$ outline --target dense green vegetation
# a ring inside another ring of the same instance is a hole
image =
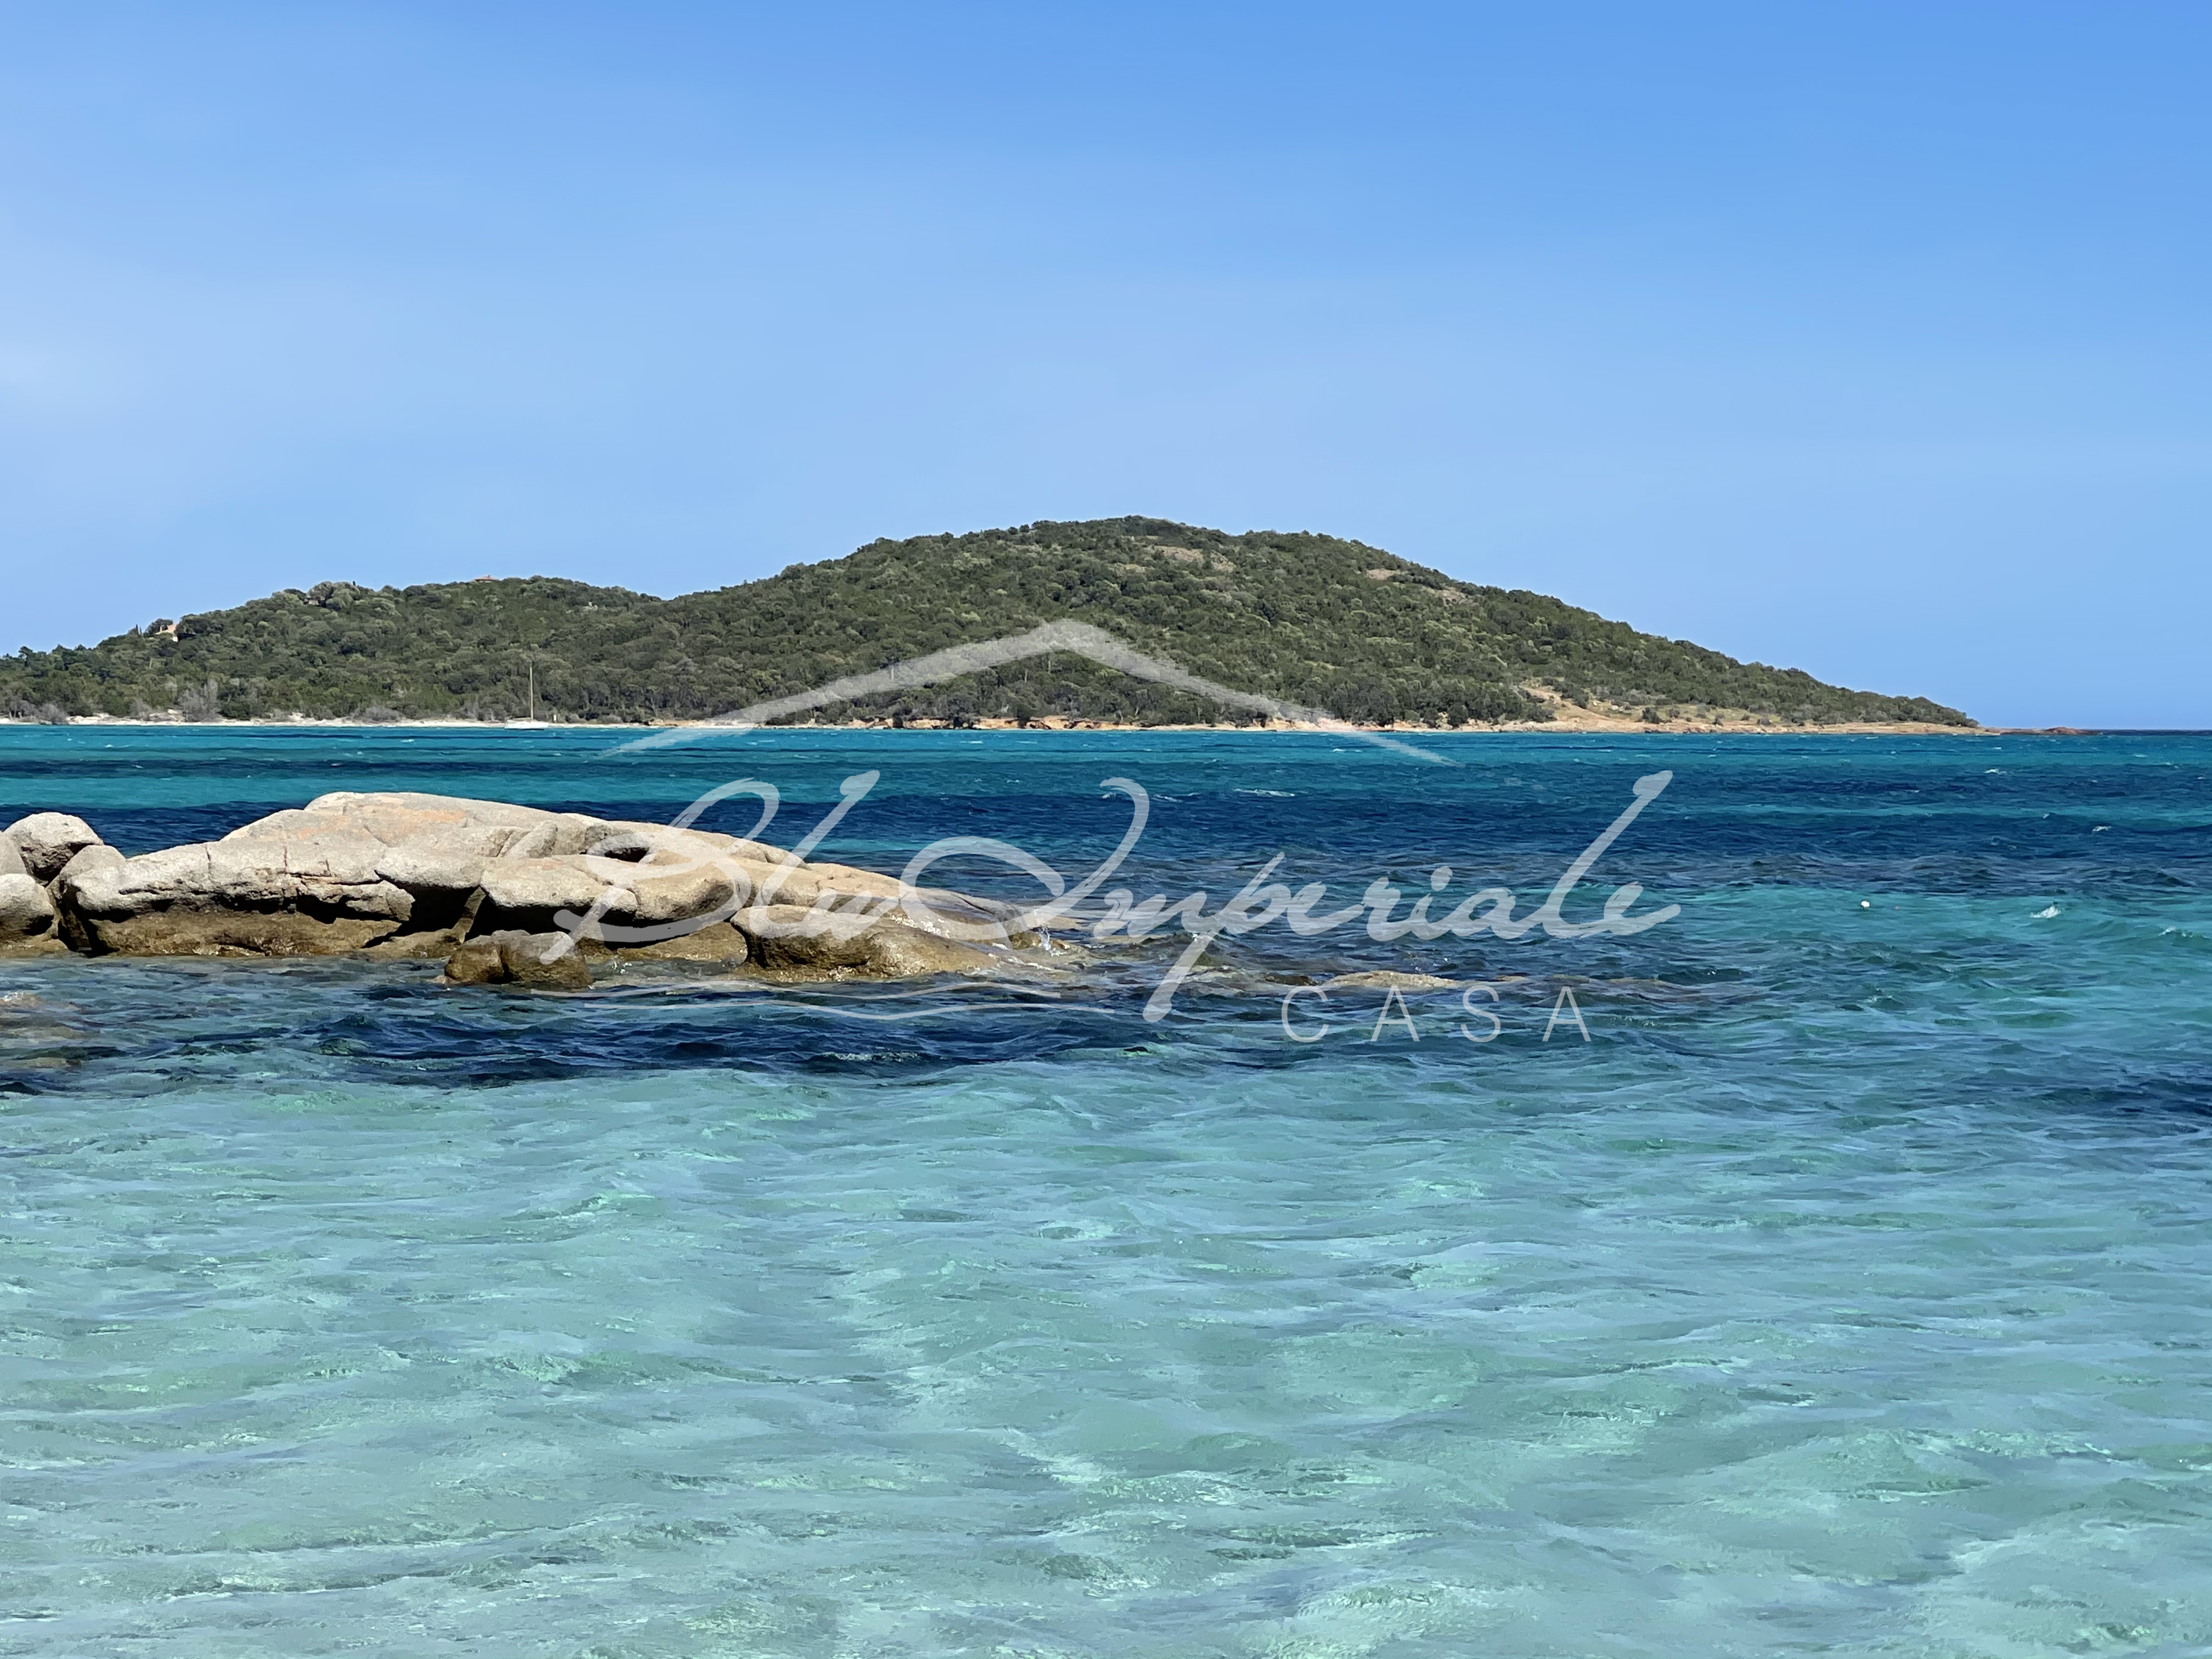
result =
[[[1925,720],[1970,726],[1966,716],[1924,700],[1855,691],[1646,634],[1536,593],[1468,584],[1357,543],[1305,533],[1231,534],[1133,517],[874,543],[842,559],[792,567],[773,578],[672,599],[539,577],[379,589],[330,582],[125,634],[95,646],[0,657],[0,712],[226,716],[521,718],[565,720],[642,721],[708,716],[917,655],[1066,618],[1091,623],[1209,679],[1360,720],[1449,723],[1547,717],[1524,687],[1538,684],[1571,701],[1627,708],[1746,709],[1785,721]],[[856,713],[945,720],[1051,714],[1152,724],[1222,719],[1219,708],[1070,656],[1054,656],[872,701]]]

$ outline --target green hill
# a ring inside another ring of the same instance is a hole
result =
[[[1067,619],[1090,623],[1208,679],[1363,721],[1444,723],[1549,718],[1553,699],[1632,712],[1727,709],[1783,721],[1919,720],[1971,726],[1966,716],[1924,700],[1855,691],[1646,634],[1536,593],[1466,583],[1358,543],[1306,533],[1227,533],[1131,517],[889,541],[750,583],[668,599],[562,580],[532,578],[373,589],[331,581],[74,647],[0,658],[0,712],[257,717],[521,717],[535,704],[540,719],[637,722],[706,717],[929,652]],[[1139,724],[1220,719],[1215,706],[1071,656],[1053,656],[856,706],[862,714],[942,720],[1063,715]]]

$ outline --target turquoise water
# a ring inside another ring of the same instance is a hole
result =
[[[1635,939],[1427,941],[1264,932],[1225,945],[1156,1024],[1140,1011],[1171,945],[1116,952],[1049,996],[621,988],[572,998],[441,991],[423,966],[0,961],[0,1654],[1073,1656],[2212,1654],[2212,738],[1445,738],[1446,769],[1320,737],[779,732],[613,757],[605,733],[0,729],[0,812],[74,809],[131,851],[207,836],[330,787],[418,787],[665,818],[717,782],[775,781],[795,840],[854,771],[884,774],[828,851],[890,867],[939,835],[1001,836],[1074,872],[1110,848],[1129,814],[1114,775],[1150,791],[1154,819],[1131,866],[1138,891],[1231,890],[1270,856],[1349,903],[1374,876],[1541,892],[1654,769],[1675,780],[1607,855],[1577,915],[1627,879],[1682,914]],[[1382,992],[1334,990],[1322,1041],[1287,1041],[1279,998],[1295,981],[1382,967],[1497,983],[1498,1038],[1449,992],[1413,993],[1371,1042]],[[1029,890],[977,863],[967,884]]]

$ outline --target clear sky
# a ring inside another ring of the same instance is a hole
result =
[[[1354,537],[1469,579],[1544,590],[1645,628],[1862,687],[1934,696],[1993,722],[2212,726],[2212,4],[2071,3],[1049,5],[0,3],[0,648],[88,641],[140,622],[334,577],[377,584],[544,572],[669,593],[741,580],[884,537],[1137,512],[1228,528],[1312,529]]]

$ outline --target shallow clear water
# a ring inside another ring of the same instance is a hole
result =
[[[1140,1013],[1170,946],[1126,953],[1049,999],[624,987],[573,998],[442,991],[422,966],[0,961],[0,1653],[71,1655],[1537,1656],[2212,1653],[2212,738],[1442,738],[1449,769],[1316,737],[783,732],[611,758],[606,733],[0,730],[0,812],[74,809],[132,851],[208,836],[330,787],[416,787],[665,818],[716,782],[766,778],[793,803],[771,835],[794,840],[853,771],[884,774],[829,851],[889,868],[939,835],[998,835],[1076,872],[1110,848],[1128,813],[1103,777],[1143,782],[1155,816],[1132,866],[1138,891],[1233,890],[1270,855],[1349,903],[1375,875],[1541,891],[1655,769],[1675,780],[1603,861],[1576,915],[1632,878],[1682,915],[1634,939],[1395,942],[1267,931],[1227,946],[1159,1023]],[[1499,983],[1498,1039],[1449,993],[1416,994],[1372,1042],[1381,991],[1334,991],[1322,1041],[1288,1042],[1279,1000],[1291,981],[1394,967]],[[1565,988],[1585,1019],[1542,1039]],[[1027,890],[975,864],[961,881]]]

